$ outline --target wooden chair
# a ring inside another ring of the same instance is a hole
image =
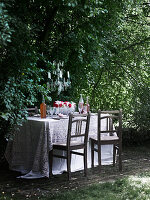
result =
[[[103,111],[99,110],[98,113],[98,132],[97,137],[96,139],[92,138],[90,138],[91,142],[91,166],[93,169],[94,165],[94,153],[95,151],[98,152],[98,159],[99,171],[101,171],[101,145],[105,145],[112,144],[113,146],[113,166],[115,166],[116,158],[116,151],[118,152],[119,164],[119,171],[122,171],[122,110],[120,109],[121,110],[107,111]],[[106,120],[106,130],[102,130],[102,120]],[[115,130],[114,126],[114,122],[118,122],[118,126]],[[96,147],[97,145],[97,149]]]
[[[68,131],[67,135],[67,139],[66,143],[59,143],[53,144],[53,150],[51,150],[49,153],[49,165],[50,177],[52,174],[52,169],[53,157],[55,157],[62,158],[67,160],[67,166],[68,180],[72,179],[71,178],[71,155],[74,154],[79,155],[84,157],[84,173],[86,177],[87,175],[87,147],[88,137],[89,127],[90,117],[90,113],[86,114],[79,114],[75,115],[71,114],[69,116]],[[57,150],[55,149],[66,151],[66,156],[58,155],[54,154],[54,150]],[[73,150],[80,150],[78,149],[83,149],[83,153],[75,151]]]
[[[28,108],[26,109],[28,113],[29,116],[33,116],[33,115],[38,113],[38,108],[36,107],[31,107],[33,108]]]

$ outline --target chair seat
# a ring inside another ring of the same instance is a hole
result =
[[[119,139],[119,137],[117,136],[102,136],[101,139],[101,143],[103,143],[107,144],[107,141],[109,144],[113,143],[111,144],[115,143],[118,143]],[[94,143],[98,144],[98,139],[96,138],[89,138],[94,141]]]
[[[119,137],[117,136],[102,136],[101,139],[101,141],[108,141],[106,140],[112,141],[119,140]]]
[[[53,149],[60,149],[62,147],[64,149],[68,148],[67,147],[67,145],[64,141],[64,143],[62,142],[58,142],[53,144]],[[75,147],[80,146],[78,147],[83,146],[84,146],[84,143],[76,141],[72,141],[70,144],[70,147]]]

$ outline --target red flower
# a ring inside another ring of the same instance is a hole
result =
[[[53,107],[58,107],[58,105],[55,101],[53,104]]]
[[[62,107],[62,103],[61,104],[60,102],[59,107]]]
[[[71,108],[72,104],[70,102],[68,106],[70,107],[68,108]]]

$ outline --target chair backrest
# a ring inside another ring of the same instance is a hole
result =
[[[122,138],[122,109],[119,110],[105,111],[103,111],[99,110],[98,113],[98,140],[101,140],[101,136],[102,132],[104,134],[109,134],[110,136],[115,134],[115,132],[120,139]],[[105,130],[102,130],[102,123],[106,123]],[[117,124],[117,128],[115,128],[115,124]],[[106,121],[103,121],[104,120]]]
[[[86,113],[88,114],[70,114],[69,117],[68,131],[67,138],[67,144],[69,147],[72,140],[73,139],[78,140],[76,141],[81,141],[81,140],[86,144],[88,140],[89,127],[90,119],[90,113]]]
[[[31,107],[33,108],[28,108],[26,109],[28,113],[29,116],[31,116],[38,113],[38,108],[36,107]]]

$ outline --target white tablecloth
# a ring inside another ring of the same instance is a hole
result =
[[[48,155],[50,150],[52,149],[53,143],[63,141],[65,141],[67,136],[68,119],[62,119],[58,120],[49,118],[43,119],[39,117],[28,117],[28,121],[24,123],[22,127],[17,130],[13,141],[9,141],[6,149],[5,156],[9,164],[9,167],[11,170],[18,171],[25,175],[20,178],[34,178],[49,177],[49,168]],[[113,150],[112,145],[106,145],[102,147],[102,164],[107,165],[112,164],[112,156]],[[66,170],[67,166],[66,165],[66,160],[58,158],[54,158],[53,165],[53,174],[59,174]],[[83,157],[76,155],[72,155],[71,166],[71,171],[77,171],[83,169]],[[90,119],[89,137],[93,137],[97,135],[97,115],[92,115]],[[91,167],[90,144],[88,144],[88,167]],[[105,130],[106,128],[106,121],[103,120],[102,129]],[[97,164],[97,152],[95,155],[95,164]]]

